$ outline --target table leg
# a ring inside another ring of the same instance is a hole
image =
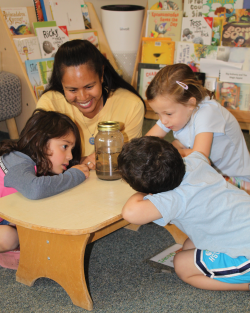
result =
[[[183,245],[185,241],[188,237],[186,234],[181,231],[178,227],[173,224],[167,224],[165,227],[170,233],[173,237],[176,243],[181,244]]]
[[[51,233],[29,229],[17,225],[17,227],[20,243],[20,259],[16,277],[17,281],[30,286],[34,284],[35,280],[41,277],[46,277],[55,281],[63,287],[68,294],[74,304],[88,310],[93,310],[93,303],[88,291],[85,279],[84,270],[84,256],[86,247],[90,234],[78,235],[68,235]]]

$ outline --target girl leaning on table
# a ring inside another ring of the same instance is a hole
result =
[[[91,164],[90,168],[95,168],[94,138],[97,133],[97,124],[101,121],[118,121],[120,124],[120,130],[124,137],[125,142],[142,135],[142,127],[144,116],[144,103],[142,99],[135,89],[121,77],[120,77],[107,59],[93,44],[86,40],[73,40],[67,42],[60,46],[55,56],[53,71],[51,77],[48,87],[39,100],[37,104],[37,108],[42,108],[46,110],[54,110],[68,115],[77,125],[80,131],[82,143],[82,161],[87,164]]]
[[[40,109],[35,111],[29,119],[21,133],[19,141],[5,141],[0,144],[0,198],[16,192],[20,192],[26,197],[33,200],[45,198],[54,195],[78,185],[84,181],[89,175],[89,168],[84,164],[80,164],[81,154],[81,141],[79,131],[76,125],[70,118],[63,114],[52,111],[45,111]],[[19,244],[17,231],[14,224],[0,218],[0,252],[5,252],[15,249]]]
[[[159,115],[159,119],[146,135],[149,136],[156,136],[162,138],[172,129],[175,140],[172,143],[178,150],[180,154],[184,157],[190,154],[194,151],[200,152],[210,159],[213,167],[226,178],[229,182],[246,191],[250,192],[250,158],[248,149],[243,134],[237,121],[233,115],[225,108],[213,99],[211,99],[209,91],[203,87],[201,82],[197,80],[195,75],[189,66],[185,64],[181,63],[167,66],[160,70],[151,82],[147,89],[146,94],[150,107]]]

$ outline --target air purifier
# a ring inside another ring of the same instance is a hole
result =
[[[142,25],[144,14],[144,7],[136,5],[107,5],[101,7],[102,26],[111,50],[118,66],[122,71],[122,76],[127,82],[131,83],[135,62],[139,44]]]

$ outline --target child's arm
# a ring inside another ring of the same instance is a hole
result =
[[[156,124],[146,133],[145,137],[146,136],[155,136],[160,138],[164,138],[167,133],[168,132],[166,132]]]
[[[140,193],[138,192],[129,198],[122,210],[122,215],[124,219],[133,224],[140,225],[142,225],[153,221],[162,218],[161,214],[155,206],[150,200],[143,200],[144,196],[146,196],[146,194]]]
[[[178,147],[178,150],[182,157],[185,157],[195,151],[201,152],[203,154],[208,158],[209,157],[213,139],[213,133],[209,132],[203,132],[205,133],[201,133],[195,136],[195,139],[194,144],[192,149],[181,148],[179,149]]]

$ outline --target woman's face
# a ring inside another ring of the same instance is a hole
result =
[[[102,79],[100,80],[99,76],[85,64],[81,64],[83,65],[75,66],[65,67],[64,74],[62,78],[62,85],[64,90],[64,94],[67,101],[71,104],[77,107],[81,113],[85,116],[89,118],[93,118],[99,112],[103,105],[102,98]]]

